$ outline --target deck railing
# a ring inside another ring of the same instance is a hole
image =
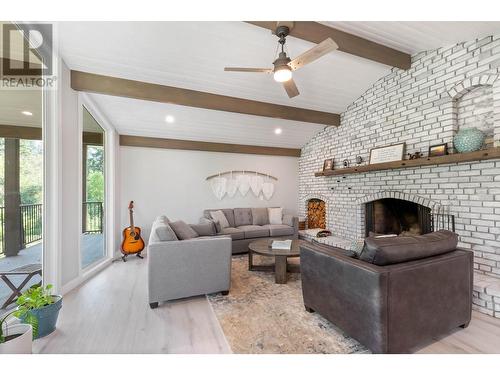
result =
[[[42,239],[42,204],[20,204],[21,224],[21,247],[22,249],[31,243],[36,242]]]
[[[103,223],[103,202],[97,201],[93,202],[83,202],[83,224],[82,233],[102,233]]]
[[[20,249],[24,249],[28,245],[41,240],[43,233],[42,224],[43,204],[24,204],[19,207],[20,211],[21,227]],[[83,226],[83,233],[102,233],[103,223],[103,202],[83,202],[84,219]],[[0,207],[0,256],[4,254],[5,246],[4,236],[5,226],[5,211],[4,207]]]

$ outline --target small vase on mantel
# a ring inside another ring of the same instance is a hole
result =
[[[463,153],[477,151],[483,147],[486,136],[482,131],[477,128],[467,128],[459,131],[455,136],[453,141],[455,149],[460,153]]]

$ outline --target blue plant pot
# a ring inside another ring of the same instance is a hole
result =
[[[53,296],[56,301],[52,304],[36,309],[30,310],[30,314],[34,315],[38,320],[38,330],[37,335],[33,337],[35,339],[43,337],[51,333],[56,329],[56,325],[59,313],[62,306],[62,296],[58,295]],[[25,318],[27,316],[23,316],[20,318],[23,323],[27,323]]]
[[[476,128],[470,128],[466,129],[460,130],[454,138],[454,146],[456,150],[460,153],[471,152],[480,150],[483,147],[485,139],[485,134],[480,130]]]

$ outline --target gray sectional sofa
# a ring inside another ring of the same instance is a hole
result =
[[[217,227],[217,234],[222,235],[229,235],[232,240],[232,253],[237,254],[247,252],[249,243],[260,238],[283,238],[298,239],[298,217],[288,214],[282,214],[282,224],[269,224],[269,218],[267,215],[267,208],[225,208],[223,209],[208,209],[204,210],[204,216],[199,222],[213,222]],[[219,210],[223,212],[230,226],[222,229],[214,220],[211,215],[211,212]]]
[[[283,224],[269,224],[269,219],[266,208],[237,208],[235,209],[224,209],[204,210],[205,217],[200,220],[200,224],[187,224],[182,221],[171,222],[166,216],[159,216],[153,224],[148,245],[148,281],[149,303],[151,308],[156,308],[161,302],[194,296],[221,292],[225,294],[229,293],[231,278],[231,254],[247,252],[249,243],[260,238],[298,238],[298,218],[286,214],[274,219]],[[223,228],[218,220],[213,219],[210,212],[219,210],[223,212],[227,222]]]
[[[197,225],[190,226],[194,231],[198,231],[195,238],[181,239],[171,228],[171,222],[164,216],[159,216],[153,224],[148,245],[148,287],[149,303],[151,308],[157,308],[160,302],[200,295],[221,292],[226,295],[230,290],[231,272],[231,240],[228,236],[206,235],[201,231],[206,230]]]

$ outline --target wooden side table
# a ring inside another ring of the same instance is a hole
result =
[[[0,309],[5,309],[9,305],[14,302],[21,293],[22,290],[31,279],[34,275],[42,275],[42,264],[29,264],[14,269],[9,271],[0,271],[0,277],[5,283],[12,291],[12,293]],[[9,278],[9,276],[13,276],[16,275],[23,275],[26,277],[23,281],[19,286],[15,286]]]

